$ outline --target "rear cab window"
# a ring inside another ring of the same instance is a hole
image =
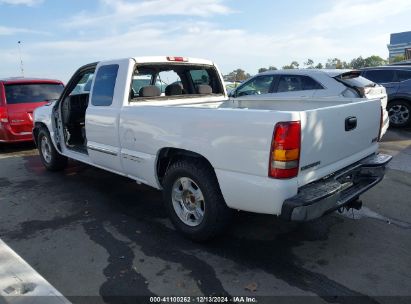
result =
[[[199,97],[205,94],[212,95],[223,95],[224,91],[217,71],[213,66],[203,65],[177,63],[145,63],[136,65],[132,78],[130,92],[130,101],[136,101],[148,99],[167,99],[178,98]]]
[[[45,102],[58,99],[64,88],[64,86],[60,83],[35,83],[29,82],[31,83],[6,84],[4,85],[7,104],[17,104],[30,103]]]

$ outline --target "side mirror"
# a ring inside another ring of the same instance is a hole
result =
[[[236,96],[236,90],[231,90],[228,95],[228,97],[233,98],[237,97]]]

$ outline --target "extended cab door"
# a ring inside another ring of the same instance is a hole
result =
[[[119,121],[120,113],[126,93],[124,93],[129,91],[129,82],[127,77],[131,59],[119,60],[99,63],[97,67],[92,86],[89,105],[86,112],[86,121],[87,149],[92,163],[118,173],[122,173],[122,169],[120,156]]]

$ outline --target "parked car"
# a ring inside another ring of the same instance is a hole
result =
[[[362,76],[382,85],[386,88],[388,99],[387,109],[390,120],[390,125],[396,127],[403,127],[411,125],[411,66],[407,65],[401,66],[396,65],[394,66],[386,66],[365,68],[360,71]]]
[[[230,209],[277,215],[286,220],[305,221],[320,217],[336,209],[357,207],[359,196],[382,180],[385,166],[392,157],[378,153],[378,140],[381,130],[381,98],[351,100],[337,96],[325,100],[297,98],[286,102],[275,100],[229,100],[218,68],[209,60],[178,57],[137,57],[102,62],[81,67],[70,80],[59,99],[51,105],[38,108],[34,111],[35,127],[33,132],[43,165],[49,170],[62,170],[70,158],[125,176],[163,191],[165,203],[164,207],[175,227],[187,237],[197,240],[206,240],[221,232],[229,223]],[[94,74],[90,93],[71,94],[85,74]],[[171,82],[163,95],[155,83],[163,72]],[[131,94],[133,80],[146,77],[151,80],[135,93]]]
[[[387,101],[387,95],[384,87],[362,77],[361,72],[354,70],[345,70],[337,69],[333,70],[321,69],[291,69],[289,70],[274,70],[261,73],[254,76],[242,84],[230,93],[230,98],[237,99],[276,98],[280,99],[287,98],[299,98],[306,99],[313,98],[318,101],[318,98],[343,97],[354,101],[358,98],[380,99],[383,112],[383,127],[381,137],[385,134],[389,124],[388,112],[386,111]]]
[[[4,79],[0,79],[0,142],[5,142],[7,143],[29,141],[33,140],[32,134],[33,124],[33,111],[38,107],[44,105],[53,100],[58,99],[64,87],[62,82],[58,80],[27,78],[8,78]]]

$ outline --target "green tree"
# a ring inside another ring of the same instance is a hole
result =
[[[224,76],[224,80],[234,82],[239,81],[243,81],[251,77],[249,73],[247,73],[243,70],[239,68],[235,70]]]
[[[382,58],[381,57],[376,55],[372,55],[364,59],[364,65],[365,67],[369,67],[385,65],[388,62]]]
[[[405,56],[403,55],[398,55],[396,56],[390,60],[391,63],[400,62],[405,60]]]
[[[292,61],[290,65],[286,65],[281,68],[283,69],[298,69],[299,67],[299,63],[296,61]]]
[[[343,61],[338,58],[330,58],[327,60],[326,67],[328,69],[340,69],[349,68],[350,66],[349,64],[344,61]]]
[[[272,70],[276,70],[278,69],[274,66],[270,66],[267,68],[262,68],[258,69],[258,73],[261,73]]]
[[[363,57],[361,56],[358,57],[351,60],[350,64],[352,68],[357,69],[365,67],[365,61]]]
[[[317,69],[323,69],[323,67],[322,63],[318,63],[315,67]]]
[[[305,61],[304,64],[308,69],[310,69],[314,68],[314,61],[311,59],[307,59],[306,63]]]

